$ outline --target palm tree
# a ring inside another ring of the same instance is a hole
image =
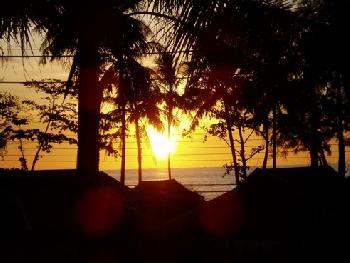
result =
[[[130,60],[128,69],[129,69],[130,86],[129,90],[126,94],[130,112],[129,121],[134,123],[135,127],[135,134],[138,152],[137,156],[138,162],[138,178],[139,184],[142,180],[142,147],[141,143],[142,135],[144,132],[144,125],[142,128],[141,120],[144,119],[149,124],[160,130],[162,129],[161,112],[158,106],[161,100],[161,95],[159,89],[156,85],[152,85],[152,81],[151,76],[154,75],[151,69],[143,66],[138,62],[134,60]]]
[[[233,125],[231,115],[232,98],[233,94],[231,88],[233,88],[233,81],[230,80],[232,76],[229,72],[234,72],[226,67],[226,71],[223,75],[222,69],[216,68],[206,62],[201,64],[195,63],[192,67],[192,63],[189,64],[189,68],[190,78],[185,91],[185,97],[190,99],[189,109],[195,110],[196,112],[195,116],[192,122],[191,129],[193,129],[198,125],[201,118],[214,110],[218,107],[218,102],[222,107],[222,111],[218,115],[220,114],[225,123],[225,129],[228,133],[229,138],[228,143],[231,151],[234,173],[236,178],[236,182],[238,185],[240,181],[239,177],[240,173],[238,163],[235,145],[235,141],[232,132]],[[222,78],[225,73],[228,74],[226,78]]]
[[[30,43],[30,34],[32,24],[45,37],[42,48],[45,56],[49,54],[58,59],[63,55],[70,54],[75,55],[68,81],[71,82],[73,76],[77,76],[79,85],[78,100],[78,121],[79,125],[78,134],[78,147],[77,168],[79,173],[83,175],[96,175],[99,169],[99,146],[98,139],[100,106],[102,98],[102,90],[98,84],[100,73],[100,66],[110,52],[122,54],[122,50],[118,50],[122,40],[126,40],[130,36],[142,35],[142,28],[135,26],[139,21],[125,14],[136,7],[140,0],[130,1],[112,1],[108,0],[94,1],[70,1],[66,0],[52,1],[45,0],[23,1],[19,0],[8,4],[0,11],[0,36],[8,40],[17,39],[24,51],[25,43]]]
[[[278,60],[283,56],[279,49],[274,50],[277,41],[286,40],[286,32],[290,32],[291,26],[294,19],[290,10],[292,2],[288,1],[246,1],[239,0],[231,1],[203,0],[200,5],[195,0],[187,0],[182,3],[181,11],[179,13],[180,21],[175,21],[175,29],[171,38],[171,44],[178,49],[193,49],[190,59],[194,62],[200,62],[204,55],[211,60],[211,63],[224,65],[228,59],[236,63],[236,68],[247,68],[248,65],[251,71],[256,71],[258,67],[264,67],[263,63],[258,63],[267,60],[269,64],[273,63],[278,64]],[[276,165],[276,154],[277,150],[276,146],[277,126],[276,120],[278,105],[278,97],[275,91],[281,89],[280,84],[276,81],[271,88],[268,84],[264,89],[272,89],[274,92],[268,92],[269,100],[275,104],[270,106],[274,114],[273,121],[273,161],[275,167]],[[174,1],[158,0],[154,6],[156,10],[162,10],[170,15],[175,13],[170,7],[176,3]],[[217,53],[220,52],[215,42],[221,41],[227,45],[232,47],[230,51],[219,58]],[[273,79],[279,74],[274,74]],[[197,53],[198,48],[202,51]],[[270,80],[272,76],[268,76]]]
[[[197,112],[199,117],[206,111],[214,106],[217,101],[222,101],[230,144],[236,177],[239,174],[233,136],[231,130],[233,124],[229,113],[233,109],[238,112],[242,106],[253,114],[257,111],[257,106],[262,100],[271,102],[263,108],[267,114],[277,108],[279,97],[282,92],[276,92],[284,87],[281,85],[287,82],[288,67],[283,66],[285,51],[291,42],[289,34],[293,24],[294,17],[288,9],[282,5],[257,1],[212,1],[208,0],[201,5],[193,6],[187,10],[187,21],[191,21],[196,30],[192,30],[186,33],[186,25],[180,26],[179,30],[185,32],[185,36],[180,37],[177,41],[186,44],[188,40],[192,45],[193,50],[190,63],[192,70],[190,78],[194,78],[193,83],[188,86],[195,85],[202,88],[204,92],[202,105],[203,109]],[[276,158],[276,143],[274,143],[274,165]],[[272,133],[276,136],[276,124]],[[273,118],[275,124],[277,118]]]
[[[160,116],[160,110],[158,106],[162,98],[159,90],[157,86],[152,84],[152,79],[153,71],[149,68],[143,66],[132,57],[123,59],[123,66],[116,60],[114,65],[107,70],[103,76],[100,84],[106,88],[110,85],[114,85],[117,95],[113,98],[106,98],[106,101],[113,104],[116,109],[106,114],[110,116],[110,121],[117,123],[121,122],[120,128],[117,133],[121,141],[121,182],[125,184],[125,167],[126,155],[125,157],[127,123],[134,123],[137,148],[138,152],[137,156],[138,162],[138,181],[142,182],[142,150],[141,141],[144,128],[141,122],[144,118],[147,123],[159,129],[162,129],[162,124]]]
[[[78,133],[78,154],[77,167],[80,174],[93,175],[97,173],[99,164],[99,146],[98,139],[100,105],[102,98],[102,91],[98,84],[100,73],[100,66],[104,61],[105,55],[112,52],[119,57],[123,56],[120,46],[127,46],[119,40],[126,39],[125,29],[136,29],[134,33],[141,28],[131,26],[137,22],[130,10],[134,9],[141,0],[129,1],[113,1],[109,0],[93,1],[76,1],[60,0],[56,1],[40,0],[27,1],[18,0],[3,7],[0,12],[1,27],[0,36],[9,40],[13,38],[17,39],[17,33],[21,34],[18,41],[24,49],[24,42],[29,42],[31,25],[33,25],[44,35],[46,40],[43,46],[44,54],[50,54],[57,58],[66,54],[74,54],[74,59],[68,81],[70,82],[73,75],[77,76],[79,84],[79,91],[78,98],[79,102],[78,117],[79,128]],[[208,0],[202,1],[200,6],[195,0],[178,1],[168,0],[149,0],[154,10],[162,12],[158,16],[173,18],[174,30],[170,31],[175,33],[172,43],[175,48],[189,47],[198,42],[199,37],[197,33],[221,17],[224,19],[237,16],[237,10],[240,12],[250,10],[250,20],[238,15],[238,26],[245,21],[255,21],[255,26],[259,24],[259,19],[263,16],[268,17],[265,12],[269,5],[255,1],[220,1]],[[277,12],[279,20],[281,15]],[[256,27],[257,33],[260,28]]]
[[[145,41],[150,32],[149,28],[142,22],[129,18],[130,27],[124,30],[119,43],[115,48],[111,50],[110,58],[112,63],[110,67],[104,72],[100,85],[103,89],[113,84],[116,89],[117,96],[111,101],[118,109],[110,114],[114,115],[114,119],[121,122],[119,134],[121,142],[121,159],[120,180],[122,184],[125,184],[126,142],[127,120],[135,122],[136,135],[138,151],[139,180],[142,180],[142,172],[141,159],[142,159],[140,135],[140,118],[148,116],[152,122],[157,123],[157,114],[151,117],[149,114],[158,113],[155,109],[156,105],[150,106],[154,101],[152,99],[147,102],[142,103],[143,100],[156,97],[150,96],[151,88],[151,71],[143,66],[137,61],[141,58],[143,53],[148,52],[152,49],[154,44]],[[148,107],[142,109],[143,105]]]
[[[166,111],[167,123],[167,130],[168,142],[170,145],[171,137],[171,127],[174,123],[173,116],[173,111],[174,107],[178,104],[178,95],[176,92],[177,87],[180,81],[180,80],[177,76],[177,70],[175,64],[175,58],[172,53],[161,50],[160,55],[156,61],[157,67],[157,73],[159,80],[158,82],[165,92]],[[168,155],[168,177],[170,181],[172,179],[171,172],[171,154],[169,150]]]
[[[24,55],[26,45],[31,46],[31,30],[33,26],[45,39],[42,47],[44,55],[51,55],[58,60],[62,55],[73,54],[74,58],[67,83],[70,84],[75,75],[79,83],[78,102],[78,121],[79,125],[78,134],[78,146],[77,167],[79,174],[90,175],[96,175],[99,169],[99,146],[98,139],[100,105],[102,100],[102,90],[98,82],[100,74],[100,66],[104,61],[105,55],[111,52],[120,57],[122,53],[120,49],[120,39],[125,39],[132,34],[138,34],[131,29],[141,29],[133,26],[138,21],[132,18],[131,12],[142,0],[128,1],[112,1],[108,0],[94,1],[76,1],[60,0],[56,1],[40,0],[27,1],[17,0],[2,7],[0,14],[0,36],[9,42],[13,40],[20,44]],[[182,4],[174,2],[165,6],[169,9]],[[148,1],[152,5],[157,6],[157,1]],[[129,32],[125,33],[125,29],[129,29]],[[125,43],[121,44],[125,47]]]
[[[78,76],[80,86],[79,93],[79,111],[78,116],[79,120],[78,143],[78,160],[77,167],[79,172],[84,173],[95,173],[98,171],[99,157],[98,132],[99,128],[99,114],[102,97],[102,88],[98,83],[98,79],[101,73],[100,66],[103,62],[104,56],[111,56],[120,60],[127,48],[129,49],[138,48],[134,53],[142,52],[145,47],[144,37],[148,29],[139,21],[124,14],[135,6],[139,1],[120,2],[104,0],[105,1],[97,1],[91,4],[84,3],[85,8],[81,9],[81,5],[75,6],[73,5],[72,10],[67,9],[67,13],[69,19],[73,19],[73,25],[77,25],[77,28],[73,28],[67,31],[68,37],[72,36],[77,43],[77,47],[74,51],[76,55]],[[63,51],[67,50],[65,46],[61,47],[62,41],[62,36],[61,32],[62,28],[58,27],[57,30],[48,30],[48,44],[45,50],[52,53],[57,52],[61,54]],[[125,113],[125,108],[121,103],[121,110]],[[121,95],[126,91],[121,90]],[[59,17],[65,19],[64,15]]]

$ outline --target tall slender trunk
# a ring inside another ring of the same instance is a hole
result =
[[[319,156],[320,154],[320,162],[322,166],[327,166],[328,164],[325,154],[325,153],[324,149],[320,149]]]
[[[122,185],[125,185],[125,179],[126,157],[126,102],[127,104],[126,97],[126,89],[128,88],[126,79],[124,77],[126,73],[127,75],[127,67],[124,60],[123,56],[119,53],[118,60],[118,66],[121,72],[119,72],[120,76],[122,77],[118,78],[119,100],[118,102],[119,104],[119,109],[121,113],[121,158],[120,181]]]
[[[19,142],[20,146],[18,147],[21,153],[21,158],[20,156],[19,160],[21,164],[21,169],[27,171],[28,171],[27,161],[25,157],[24,151],[23,142],[21,138],[19,138]]]
[[[264,131],[262,132],[264,132],[265,146],[265,153],[262,166],[262,169],[266,169],[267,168],[267,164],[269,151],[269,126],[267,121],[263,126]]]
[[[273,168],[277,168],[277,115],[277,105],[274,105],[273,110],[273,114],[272,119],[273,117],[272,124],[272,140],[273,150],[272,148],[273,154]]]
[[[170,87],[168,99],[168,125],[167,129],[168,135],[168,143],[170,147],[171,137],[171,133],[172,115],[172,96],[173,88],[171,84]],[[170,180],[172,179],[171,170],[171,160],[170,149],[168,149],[168,179]]]
[[[345,160],[345,142],[343,128],[340,124],[337,132],[338,142],[338,172],[341,176],[345,176],[346,169]]]
[[[36,164],[39,159],[39,155],[40,153],[44,142],[40,142],[39,140],[39,146],[36,152],[32,163],[31,170],[32,171],[34,171],[35,167]],[[51,121],[48,121],[47,126],[46,124],[45,133],[44,131],[45,135],[47,133],[51,123]]]
[[[125,105],[122,105],[121,108],[122,118],[121,137],[121,141],[122,145],[121,146],[121,166],[120,177],[120,181],[122,185],[125,185],[125,171],[126,151],[126,118]]]
[[[336,127],[337,131],[338,147],[338,172],[341,176],[345,176],[346,171],[345,158],[345,142],[344,133],[343,118],[344,112],[343,114],[344,107],[343,105],[346,100],[343,91],[343,82],[342,78],[343,78],[341,74],[334,74],[335,83],[336,87],[336,100],[337,118]]]
[[[138,154],[137,152],[138,166],[138,183],[142,182],[142,154],[141,139],[139,123],[139,119],[137,117],[135,120],[135,134],[137,146]]]
[[[235,149],[235,145],[233,136],[231,128],[232,125],[231,124],[229,114],[229,110],[227,106],[227,102],[226,104],[224,100],[225,118],[227,129],[229,136],[230,147],[231,153],[233,160],[234,169],[236,185],[240,185],[240,171],[238,165],[236,153]]]
[[[315,114],[312,113],[311,115],[310,122],[311,127],[310,128],[311,132],[310,141],[310,145],[309,149],[310,153],[311,165],[312,168],[318,168],[319,164],[318,159],[319,149],[320,149],[318,132],[316,126],[316,119]]]
[[[311,141],[309,149],[311,162],[311,167],[314,168],[318,168],[318,147],[316,139],[312,138]]]
[[[85,34],[79,41],[78,60],[79,58],[79,80],[78,103],[78,142],[77,165],[77,169],[79,174],[85,177],[93,177],[98,175],[99,167],[99,124],[100,106],[102,98],[102,89],[98,86],[99,68],[98,45],[90,38],[89,34]]]
[[[242,167],[243,171],[242,172],[242,177],[244,181],[247,177],[247,163],[245,155],[245,143],[242,131],[242,127],[239,126],[238,128],[240,140],[240,155],[242,162]]]
[[[32,165],[31,167],[31,171],[34,171],[35,170],[35,166],[37,162],[39,159],[39,154],[42,148],[42,144],[39,144],[39,146],[37,150],[33,159]]]

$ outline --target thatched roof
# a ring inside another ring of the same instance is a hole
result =
[[[183,214],[192,210],[199,206],[205,199],[197,193],[191,191],[175,180],[166,180],[164,181],[143,181],[133,189],[133,193],[134,203],[137,210],[144,215],[144,225],[145,231],[155,231]]]
[[[211,225],[212,231],[217,231],[225,235],[235,234],[242,235],[246,238],[262,238],[266,239],[283,238],[313,238],[319,234],[319,227],[323,224],[328,224],[334,220],[333,215],[330,211],[337,208],[344,202],[344,179],[335,170],[330,167],[321,167],[317,169],[313,169],[309,167],[295,167],[297,168],[261,169],[256,169],[241,186],[209,202],[206,207],[207,213],[212,215]],[[333,216],[324,219],[323,214],[329,214]],[[227,226],[224,224],[227,220]],[[322,230],[326,231],[326,227]],[[230,225],[228,221],[232,222]]]

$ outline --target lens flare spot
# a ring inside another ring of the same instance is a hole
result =
[[[117,191],[117,190],[109,186],[105,187],[94,187],[84,191],[79,198],[76,207],[76,220],[79,227],[83,233],[89,236],[105,236],[119,228],[123,214],[123,202],[121,196]]]

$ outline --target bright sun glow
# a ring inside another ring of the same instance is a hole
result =
[[[169,153],[174,153],[176,149],[176,143],[174,134],[174,130],[172,128],[170,142],[168,141],[167,134],[158,132],[158,131],[151,127],[149,127],[145,130],[147,130],[147,134],[149,138],[152,149],[155,155],[158,160],[164,160],[167,158]]]

